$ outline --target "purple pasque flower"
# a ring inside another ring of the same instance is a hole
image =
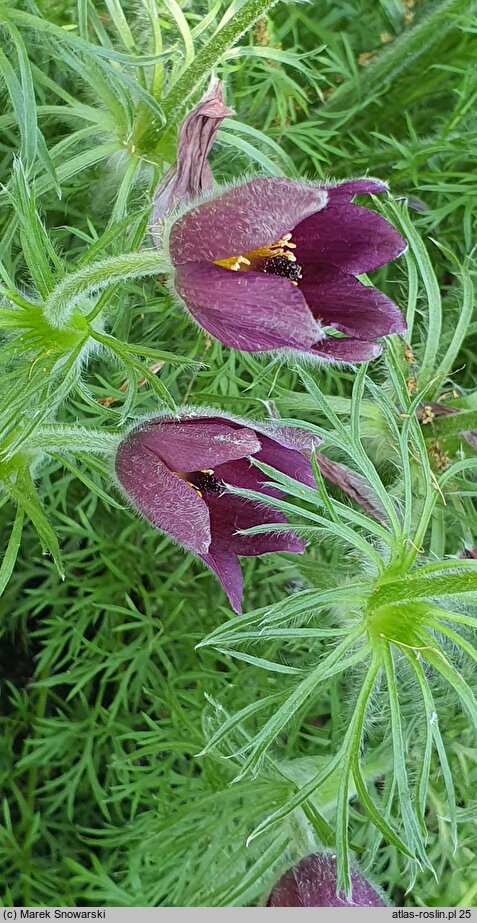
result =
[[[267,902],[268,907],[345,907],[349,906],[368,907],[386,906],[385,902],[370,883],[355,869],[351,869],[352,896],[348,901],[343,892],[336,894],[337,877],[336,860],[334,856],[327,854],[314,854],[306,857],[282,876],[272,890]]]
[[[316,487],[309,455],[313,447],[309,434],[298,430],[246,421],[221,415],[220,411],[185,408],[177,418],[163,416],[145,420],[131,430],[119,445],[115,462],[115,470],[121,490],[137,511],[154,525],[201,558],[217,575],[235,611],[241,612],[242,576],[238,555],[255,556],[270,552],[303,552],[306,544],[292,530],[242,536],[239,531],[263,524],[282,524],[287,522],[282,514],[266,505],[267,498],[284,496],[282,491],[264,485],[265,476],[249,460],[254,458],[311,487]],[[376,514],[374,499],[362,478],[345,466],[316,455],[325,476],[343,489],[370,512]],[[264,506],[226,491],[227,485],[257,491],[264,495]]]
[[[213,77],[207,91],[196,106],[185,118],[180,128],[176,163],[168,170],[155,191],[152,216],[151,235],[156,246],[160,247],[164,218],[175,206],[185,205],[199,195],[211,193],[213,186],[213,177],[207,158],[223,119],[235,113],[224,105],[222,82]]]
[[[287,350],[322,359],[353,363],[377,357],[382,350],[376,339],[385,335],[404,332],[407,327],[398,307],[375,287],[363,285],[355,276],[372,271],[399,256],[407,246],[403,238],[384,218],[366,208],[351,203],[354,195],[384,193],[387,185],[376,179],[364,178],[327,186],[276,177],[253,179],[200,201],[173,220],[166,236],[174,273],[174,289],[192,316],[208,333],[230,347],[249,352]],[[340,331],[341,337],[326,335],[325,327]]]

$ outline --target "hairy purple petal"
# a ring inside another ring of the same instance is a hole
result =
[[[277,442],[272,438],[261,435],[261,449],[256,455],[257,460],[265,464],[269,465],[282,472],[286,475],[310,487],[315,488],[316,484],[314,479],[312,467],[308,457],[303,454],[299,450],[291,448]],[[276,437],[279,438],[279,432]]]
[[[263,507],[256,503],[225,492],[221,494],[210,494],[205,497],[210,513],[212,540],[208,553],[200,556],[216,573],[235,611],[241,613],[242,578],[237,556],[256,556],[272,552],[302,553],[306,545],[293,531],[260,534],[247,536],[237,534],[239,530],[244,530],[262,524],[286,523],[286,519],[280,512]]]
[[[360,179],[346,181],[326,187],[329,195],[329,201],[331,205],[349,203],[355,195],[376,194],[380,194],[386,192],[388,188],[387,184],[378,179],[372,178],[358,178]]]
[[[355,869],[351,869],[352,897],[348,902],[343,892],[336,894],[337,874],[335,857],[327,854],[314,854],[303,859],[293,868],[286,872],[274,887],[267,901],[267,907],[335,907],[352,906],[371,907],[386,906],[384,901],[368,881]]]
[[[283,490],[263,486],[267,479],[265,475],[247,459],[243,458],[238,460],[222,464],[215,468],[214,472],[217,479],[226,486],[232,486],[240,489],[256,491],[269,496],[278,497],[283,496]]]
[[[293,439],[296,432],[302,440],[303,450],[291,449],[282,445],[278,446],[274,439],[261,434],[261,448],[255,457],[260,461],[271,466],[315,490],[316,484],[309,456],[318,443],[317,439],[307,432],[302,430],[283,427],[280,431],[277,427],[277,438],[286,438],[287,434]],[[382,520],[386,516],[378,498],[369,485],[366,479],[344,464],[329,459],[316,451],[316,461],[324,478],[332,482],[370,514],[378,520]]]
[[[207,552],[211,541],[210,519],[207,507],[196,491],[183,480],[172,473],[155,453],[143,445],[133,433],[119,447],[116,458],[115,467],[119,482],[136,509],[141,513],[156,527],[169,534],[189,550],[201,555]]]
[[[274,551],[295,552],[301,553],[306,545],[292,530],[288,532],[266,533],[249,536],[236,534],[240,531],[264,524],[282,524],[288,522],[282,513],[259,503],[225,492],[221,494],[209,494],[207,500],[211,522],[211,529],[213,537],[212,548],[221,541],[237,554],[242,555],[255,556]]]
[[[233,115],[233,111],[224,105],[222,82],[213,77],[209,88],[197,105],[185,118],[180,129],[176,162],[165,175],[155,191],[152,218],[152,237],[156,246],[160,246],[162,234],[162,221],[176,204],[183,205],[199,195],[211,192],[213,187],[213,177],[207,158],[221,123],[225,117]]]
[[[278,442],[284,447],[295,450],[308,455],[324,441],[315,434],[301,427],[293,427],[286,424],[280,424],[280,418],[276,407],[273,401],[264,401],[263,403],[267,406],[267,410],[270,415],[270,420],[265,424],[260,424],[254,423],[254,427],[257,431],[267,436],[274,442]]]
[[[329,360],[348,363],[365,362],[373,359],[379,356],[382,350],[380,344],[351,338],[346,338],[326,337],[325,339],[314,345],[312,352],[318,357]]]
[[[202,560],[213,570],[220,582],[228,598],[233,609],[237,614],[241,614],[242,610],[243,578],[240,563],[235,552],[231,551],[227,544],[215,540],[212,544],[208,553],[201,556]]]
[[[365,208],[355,205],[330,205],[300,223],[293,231],[293,240],[296,245],[295,254],[299,264],[303,266],[303,277],[313,277],[313,272],[319,272],[318,266],[334,267],[353,275],[366,273],[379,267],[399,256],[406,248],[407,244],[398,232],[381,216]]]
[[[313,317],[300,290],[284,278],[255,272],[236,272],[203,262],[179,265],[176,270],[175,287],[190,313],[204,329],[226,345],[236,349],[253,352],[287,348],[306,350],[319,340],[321,331]]]
[[[241,614],[242,576],[237,556],[256,556],[272,552],[302,553],[306,544],[291,531],[244,536],[236,533],[240,530],[244,530],[264,523],[285,523],[286,519],[281,513],[267,508],[248,500],[224,492],[220,494],[207,494],[206,499],[210,514],[212,539],[208,553],[201,556],[204,561],[215,572],[227,595],[234,611]],[[217,473],[223,476],[227,468],[236,468],[242,462],[236,462],[222,466]],[[258,488],[258,484],[244,483],[244,471],[242,467],[239,478],[244,486],[254,489]],[[233,486],[240,486],[235,481]]]
[[[373,287],[364,285],[354,277],[335,270],[319,274],[309,280],[305,277],[300,288],[313,314],[323,326],[331,326],[358,339],[372,339],[390,334],[403,333],[408,327],[399,309],[391,299]]]
[[[156,423],[150,421],[146,428],[136,434],[141,444],[151,450],[174,471],[189,472],[214,467],[225,462],[254,454],[260,449],[260,442],[252,429],[233,427],[226,420],[214,422],[203,418],[177,422],[161,420]]]
[[[272,244],[295,227],[299,222],[323,208],[327,200],[327,193],[323,188],[285,178],[277,177],[255,179],[227,191],[191,209],[174,223],[171,230],[169,244],[171,258],[174,264],[205,260],[214,261],[225,259]]]

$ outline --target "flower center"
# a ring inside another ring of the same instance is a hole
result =
[[[254,271],[277,275],[288,279],[292,284],[297,285],[302,276],[302,268],[296,261],[296,257],[292,251],[297,246],[291,241],[292,234],[288,233],[271,245],[236,256],[222,260],[215,261],[215,264],[233,271]]]
[[[202,498],[203,493],[215,493],[220,491],[222,487],[222,483],[215,478],[213,469],[201,469],[203,470],[185,473],[175,472],[179,477],[196,490],[199,497]]]

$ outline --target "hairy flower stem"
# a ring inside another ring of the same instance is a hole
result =
[[[43,310],[46,318],[52,327],[62,328],[68,325],[75,307],[81,299],[98,292],[116,283],[130,279],[150,275],[157,275],[164,270],[163,256],[155,249],[128,253],[91,263],[75,272],[67,275],[54,289],[45,301]]]
[[[232,47],[249,28],[275,4],[278,0],[247,0],[235,16],[228,20],[205,47],[200,51],[174,84],[164,100],[163,109],[169,123],[176,111],[181,108],[184,103],[200,86],[228,49]]]
[[[84,427],[50,424],[45,424],[38,428],[28,443],[29,448],[39,448],[47,452],[66,451],[71,454],[82,453],[109,456],[114,454],[121,439],[121,435],[101,430],[90,429]]]

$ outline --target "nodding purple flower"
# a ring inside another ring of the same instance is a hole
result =
[[[301,860],[298,865],[286,872],[274,887],[267,901],[268,907],[341,907],[345,906],[370,907],[386,906],[385,902],[367,880],[355,869],[351,870],[352,898],[348,901],[342,891],[338,896],[336,892],[337,879],[336,858],[327,854],[313,854]]]
[[[306,544],[291,530],[242,535],[238,532],[263,524],[283,524],[287,521],[282,514],[266,505],[267,498],[283,496],[283,491],[265,486],[266,477],[250,460],[254,458],[311,487],[316,487],[309,455],[313,445],[308,434],[301,431],[248,422],[219,415],[221,411],[184,410],[178,418],[161,417],[142,421],[120,442],[114,466],[120,487],[135,509],[154,525],[201,558],[217,575],[235,611],[241,612],[242,576],[238,555],[255,556],[270,552],[303,552]],[[346,467],[317,454],[316,458],[326,478],[339,486],[372,514],[379,515],[374,499],[363,478]],[[264,506],[226,491],[228,486],[256,491],[264,496]]]
[[[207,158],[223,119],[235,113],[224,104],[221,80],[212,78],[208,89],[195,108],[185,117],[180,130],[176,162],[165,175],[155,191],[152,216],[151,235],[157,247],[161,244],[163,222],[166,215],[176,206],[183,206],[199,195],[211,193],[213,186],[213,177]]]
[[[376,338],[405,331],[406,325],[398,307],[380,291],[359,281],[356,276],[374,270],[400,255],[407,248],[404,239],[384,218],[366,208],[351,203],[355,195],[383,193],[387,185],[376,179],[359,179],[326,186],[284,178],[257,178],[209,196],[173,219],[166,236],[174,274],[174,289],[194,319],[211,335],[228,346],[250,352],[284,350],[326,360],[352,363],[370,360],[382,352]],[[345,336],[327,335],[325,328],[332,328]]]

